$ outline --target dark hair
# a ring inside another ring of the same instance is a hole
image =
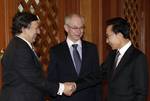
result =
[[[12,24],[12,34],[14,35],[19,34],[23,31],[20,29],[25,28],[29,27],[29,25],[30,25],[32,21],[34,21],[38,20],[37,16],[29,12],[20,12],[16,13],[16,14],[13,19]]]
[[[129,38],[130,37],[129,33],[130,35],[130,25],[127,20],[124,19],[120,17],[117,17],[110,19],[106,21],[107,26],[112,25],[112,31],[117,34],[118,32],[123,33],[121,34],[125,37],[123,38]]]

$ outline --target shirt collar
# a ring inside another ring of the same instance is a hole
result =
[[[75,43],[72,41],[67,37],[66,41],[70,49],[70,46],[71,48],[73,44],[78,44],[79,47],[82,47],[81,42],[81,40],[76,41]]]
[[[18,35],[16,35],[16,36],[24,41],[28,44],[31,49],[33,48],[30,42],[29,42],[24,38]]]
[[[118,49],[118,50],[123,57],[124,54],[131,45],[131,41],[128,42],[128,43],[124,45],[121,49]]]

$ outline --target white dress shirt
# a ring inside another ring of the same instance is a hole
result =
[[[80,57],[81,61],[82,59],[82,47],[81,40],[76,41],[75,43],[73,42],[68,38],[67,37],[66,41],[68,45],[71,56],[75,67],[75,64],[73,56],[73,49],[72,45],[74,44],[78,44],[77,50],[78,50]]]
[[[128,43],[121,48],[119,49],[118,50],[120,54],[118,58],[118,60],[116,64],[116,68],[117,66],[121,60],[121,59],[127,50],[131,45],[131,41],[128,42]]]

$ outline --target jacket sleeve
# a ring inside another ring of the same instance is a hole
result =
[[[24,82],[25,82],[38,89],[39,90],[47,92],[52,96],[56,96],[57,94],[57,90],[58,92],[59,85],[58,83],[48,82],[44,76],[42,72],[42,67],[40,63],[36,58],[32,52],[33,51],[28,50],[24,48],[19,48],[21,49],[17,49],[14,55],[15,59],[14,60],[13,67],[16,72],[18,76],[24,80]]]
[[[146,101],[146,97],[148,93],[148,64],[146,58],[147,57],[143,54],[140,54],[136,57],[134,67],[135,67],[133,71],[134,71],[133,74],[134,91],[136,95],[135,100],[136,101]]]

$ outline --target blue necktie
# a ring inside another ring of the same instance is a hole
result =
[[[73,55],[75,66],[76,71],[78,74],[79,76],[81,65],[81,59],[79,53],[77,49],[78,44],[74,44],[72,45],[73,49]]]

